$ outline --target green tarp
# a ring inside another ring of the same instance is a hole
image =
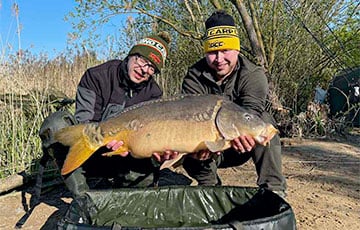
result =
[[[58,225],[59,229],[210,229],[296,229],[294,214],[289,204],[277,195],[267,190],[254,188],[223,186],[167,186],[156,188],[134,188],[111,190],[93,191],[86,193],[86,202],[82,201],[81,208],[75,200],[71,205],[65,217]]]

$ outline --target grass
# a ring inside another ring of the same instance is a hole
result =
[[[38,161],[42,155],[40,139],[38,135],[39,129],[45,117],[59,108],[57,106],[56,101],[65,97],[74,98],[77,84],[84,71],[89,67],[97,64],[96,58],[85,55],[77,55],[69,61],[68,55],[61,55],[55,59],[50,61],[44,56],[35,56],[25,53],[22,57],[20,63],[18,58],[10,58],[4,67],[0,72],[0,178],[35,168]]]

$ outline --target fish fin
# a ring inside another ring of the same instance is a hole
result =
[[[259,137],[255,138],[258,143],[264,146],[266,146],[270,145],[270,141],[275,135],[279,133],[279,131],[272,125],[270,123]]]
[[[61,175],[65,175],[71,172],[83,164],[97,149],[101,147],[101,143],[90,143],[89,137],[84,133],[84,129],[88,126],[85,124],[80,124],[78,125],[70,126],[62,129],[55,133],[54,137],[56,141],[66,146],[70,147],[69,151],[64,162],[64,164],[61,170]]]
[[[223,139],[216,141],[206,141],[204,142],[207,148],[212,152],[216,152],[221,151],[223,150],[226,143],[227,142]]]
[[[83,134],[83,131],[85,127],[85,124],[78,124],[80,125],[75,125],[66,127],[62,129],[61,129],[54,134],[54,140],[66,146],[72,146],[76,143],[78,139],[80,139]]]
[[[125,155],[130,151],[128,143],[129,142],[128,139],[129,133],[132,131],[126,130],[124,131],[118,132],[116,135],[110,136],[105,137],[103,141],[104,143],[108,143],[113,140],[117,140],[120,141],[120,139],[123,143],[119,148],[113,151],[104,153],[103,152],[102,156],[110,157],[116,155],[124,156]]]
[[[91,146],[82,138],[82,139],[78,140],[75,144],[71,146],[68,154],[67,155],[62,168],[61,171],[61,175],[65,175],[73,171],[79,167],[88,159],[89,159],[92,154],[96,152],[96,151],[100,146],[97,148],[95,148]]]
[[[160,171],[161,170],[165,168],[175,167],[173,166],[177,164],[175,163],[181,162],[181,160],[186,153],[179,153],[177,157],[173,159],[169,160],[167,160],[164,162],[163,163],[160,167]],[[177,167],[180,165],[175,166]]]
[[[123,155],[128,154],[129,150],[127,146],[121,146],[120,148],[114,151],[103,153],[102,156],[110,157],[116,155],[125,156]]]
[[[183,156],[181,159],[175,162],[172,166],[174,169],[177,168],[183,164],[184,158]],[[186,154],[182,155],[185,156],[185,155]]]

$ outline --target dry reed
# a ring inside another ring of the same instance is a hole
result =
[[[67,54],[62,54],[52,60],[43,55],[35,56],[25,52],[20,59],[17,57],[10,57],[4,66],[2,66],[0,73],[0,178],[34,168],[34,165],[42,155],[40,139],[38,135],[39,129],[45,117],[55,110],[53,102],[57,98],[74,98],[77,84],[84,71],[91,66],[98,64],[95,57],[86,55],[78,54],[71,58]]]

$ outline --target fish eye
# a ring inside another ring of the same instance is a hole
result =
[[[246,113],[245,115],[244,113],[244,116],[246,120],[250,120],[251,119],[251,115]]]

